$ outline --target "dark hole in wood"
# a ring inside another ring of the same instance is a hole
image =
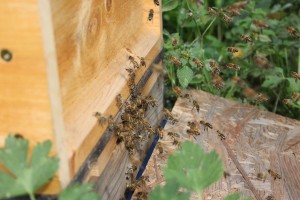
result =
[[[4,61],[8,62],[11,61],[13,56],[11,51],[10,51],[6,49],[2,49],[1,52],[1,57]]]

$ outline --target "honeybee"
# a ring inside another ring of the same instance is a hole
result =
[[[225,140],[226,138],[224,134],[223,134],[218,130],[217,129],[217,133],[219,137],[221,140]]]
[[[230,175],[231,177],[230,173],[229,173],[225,171],[223,172],[223,176],[225,179],[229,177]]]
[[[235,53],[239,51],[237,48],[233,47],[228,47],[227,50],[228,52]]]
[[[268,29],[269,27],[269,25],[265,22],[261,20],[254,20],[253,22],[255,26],[257,26],[259,28]]]
[[[293,102],[292,99],[283,99],[282,101],[285,105],[289,105]]]
[[[123,100],[121,94],[118,94],[116,98],[118,108],[121,108],[123,104]]]
[[[296,83],[299,79],[300,81],[300,74],[296,72],[291,72],[291,76],[296,79]]]
[[[159,154],[162,154],[164,152],[162,143],[160,142],[158,142],[156,146],[159,151]]]
[[[140,66],[142,66],[146,67],[145,57],[144,59],[144,57],[140,57]]]
[[[266,200],[276,200],[274,196],[272,195],[268,195],[266,198]]]
[[[200,125],[201,123],[204,127],[204,130],[208,130],[208,128],[213,129],[213,127],[210,123],[203,121],[205,120],[200,120]]]
[[[193,106],[192,111],[195,107],[197,111],[199,114],[200,108],[200,107],[197,101],[195,100],[193,100]]]
[[[148,96],[144,99],[147,105],[152,105],[150,106],[155,107],[156,106],[157,107],[158,106],[157,102],[155,98],[151,96]]]
[[[129,59],[133,65],[133,67],[138,69],[140,66],[135,60],[134,57],[130,56],[129,55]]]
[[[270,68],[271,66],[269,63],[268,59],[267,58],[256,55],[253,57],[255,63],[256,63],[257,66],[266,68]]]
[[[119,134],[118,133],[117,138],[116,144],[119,144],[125,141],[125,139],[123,135]]]
[[[128,123],[133,122],[133,120],[130,114],[126,113],[124,113],[121,115],[121,119],[125,122],[130,122]]]
[[[237,71],[241,69],[240,68],[239,65],[231,63],[228,63],[227,66],[229,69],[232,69]]]
[[[163,128],[160,126],[159,126],[156,131],[157,131],[160,137],[160,139],[163,139],[164,131],[163,133]]]
[[[192,129],[188,129],[186,132],[190,135],[200,135],[200,130],[198,128],[194,128]]]
[[[196,58],[193,58],[192,61],[196,64],[198,68],[203,68],[204,66],[204,65],[201,61]]]
[[[244,9],[248,2],[249,1],[241,1],[234,3],[233,6],[234,7],[238,9]]]
[[[251,88],[248,87],[244,89],[243,92],[244,96],[246,96],[248,98],[253,98],[257,95],[255,91],[256,90],[254,90]]]
[[[14,138],[19,139],[24,139],[24,138],[21,134],[17,133],[15,135],[14,133]]]
[[[258,173],[257,174],[257,179],[261,181],[265,182],[266,178],[266,174],[265,174],[261,172],[260,172]]]
[[[154,4],[158,6],[160,5],[159,0],[154,0]]]
[[[232,6],[228,6],[230,7],[227,7],[226,11],[232,16],[240,16],[241,15],[238,9]]]
[[[191,129],[197,128],[196,127],[196,126],[195,122],[192,122],[188,121],[187,124],[190,128]]]
[[[208,13],[212,16],[218,16],[218,12],[213,8],[212,7],[208,7],[207,9]]]
[[[154,14],[154,10],[152,9],[149,10],[148,21],[149,21],[153,20]]]
[[[297,38],[299,39],[300,37],[300,35],[297,31],[293,26],[288,26],[287,29],[287,31],[292,37]]]
[[[250,36],[242,35],[240,35],[240,39],[245,42],[252,42],[252,40]]]
[[[273,180],[280,179],[281,179],[281,176],[277,173],[270,169],[268,169],[268,173],[275,179]]]
[[[214,61],[210,61],[209,63],[211,68],[212,68],[211,76],[212,75],[214,77],[218,76],[220,74],[220,70],[219,67],[218,67],[216,62]]]
[[[222,20],[227,24],[228,24],[232,22],[232,17],[229,16],[224,13],[221,13]]]
[[[177,86],[176,86],[172,88],[173,91],[176,95],[178,97],[182,96],[182,92],[180,88]]]
[[[223,80],[220,76],[218,76],[214,78],[212,82],[213,87],[214,87],[219,90],[223,88],[225,86],[225,82]]]
[[[177,57],[170,55],[169,58],[169,60],[177,66],[181,66],[182,64],[182,63]]]
[[[191,102],[191,95],[187,93],[182,96],[182,97],[186,99],[190,102]]]
[[[102,126],[106,123],[107,119],[105,116],[98,112],[95,112],[94,115],[97,119],[98,123]]]
[[[296,101],[300,100],[300,94],[295,92],[293,92],[292,95],[292,99],[294,102],[298,102]]]
[[[267,98],[264,94],[260,93],[255,96],[255,100],[257,103],[261,103],[267,101],[268,101],[268,96]]]
[[[181,146],[181,142],[174,138],[173,139],[173,143],[171,143],[175,146],[179,146],[180,147]]]
[[[178,43],[178,42],[177,38],[173,38],[172,42],[172,46],[176,46]]]
[[[168,132],[168,136],[172,137],[173,138],[177,137],[178,139],[180,137],[178,133],[170,132]]]
[[[174,116],[172,114],[168,109],[164,108],[163,111],[165,118],[167,118],[167,119],[172,121],[173,125],[177,120],[175,120]]]

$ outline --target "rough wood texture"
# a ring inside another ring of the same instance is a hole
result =
[[[198,101],[200,105],[200,113],[192,109],[193,105],[185,99],[179,98],[174,107],[172,112],[180,122],[174,125],[168,123],[165,128],[165,132],[173,131],[181,134],[181,140],[193,140],[208,152],[215,149],[222,158],[224,162],[224,167],[225,171],[229,172],[230,176],[219,181],[207,189],[203,194],[202,199],[222,199],[228,194],[236,192],[241,192],[243,197],[250,196],[254,198],[253,193],[235,164],[231,158],[236,158],[239,166],[245,171],[247,178],[254,186],[258,194],[260,199],[264,199],[269,195],[273,195],[276,199],[295,200],[300,198],[299,190],[300,176],[299,170],[300,152],[300,122],[296,120],[291,119],[268,112],[260,110],[254,106],[244,105],[200,91],[188,91],[192,96],[192,98]],[[150,175],[151,179],[148,187],[151,188],[158,184],[163,182],[161,169],[166,163],[166,155],[174,151],[175,147],[171,145],[171,140],[166,136],[162,142],[164,145],[165,154],[161,155],[156,150],[150,161],[146,174]],[[201,129],[201,135],[194,139],[186,134],[187,126],[187,121],[198,121],[205,120],[213,125],[213,129],[206,131],[198,124]],[[268,169],[271,169],[279,174],[283,178],[274,180],[268,173]],[[216,129],[220,131],[227,137],[223,144],[216,133]],[[262,173],[265,177],[265,181],[261,180],[257,177],[257,173]],[[226,145],[234,155],[229,155]],[[197,199],[197,195],[193,195],[192,199]]]

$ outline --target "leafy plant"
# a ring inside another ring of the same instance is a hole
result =
[[[0,199],[13,197],[28,194],[31,200],[35,200],[34,192],[50,180],[55,174],[58,168],[59,162],[58,158],[54,157],[49,157],[48,155],[51,148],[51,142],[47,141],[37,144],[32,151],[31,157],[29,160],[28,151],[28,140],[21,138],[17,138],[10,134],[6,139],[4,148],[0,149],[0,163],[5,167],[5,171],[0,171]],[[89,184],[80,186],[75,184],[74,186],[69,187],[59,196],[59,200],[67,200],[82,199],[97,200],[98,198],[96,194],[91,191],[91,185]]]
[[[162,187],[160,186],[154,189],[150,194],[150,200],[154,199],[167,200],[184,200],[189,199],[192,192],[196,192],[200,200],[203,190],[212,184],[220,179],[223,175],[223,171],[222,162],[215,151],[209,153],[205,153],[198,145],[188,141],[182,144],[182,148],[178,150],[173,154],[168,157],[168,166],[164,169],[164,173],[166,178],[166,185]],[[239,194],[230,195],[224,199],[228,200],[232,200],[239,199]]]

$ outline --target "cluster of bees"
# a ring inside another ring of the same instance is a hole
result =
[[[270,169],[268,169],[268,173],[274,180],[275,181],[277,179],[281,179],[282,177],[276,172]],[[267,177],[266,173],[263,173],[261,172],[257,174],[257,179],[261,181],[265,182],[265,181]],[[272,195],[268,195],[266,198],[266,200],[275,200],[275,197]]]

